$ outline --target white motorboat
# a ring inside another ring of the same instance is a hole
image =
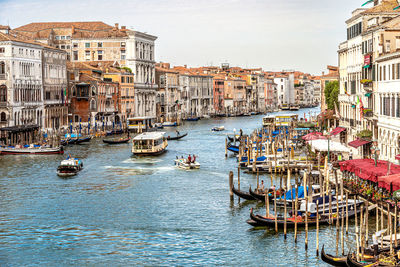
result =
[[[216,126],[212,128],[211,131],[224,131],[225,129],[225,127],[223,126]]]
[[[199,169],[200,167],[200,163],[197,162],[197,161],[189,163],[187,159],[182,158],[180,159],[176,159],[175,161],[175,165],[179,168],[188,170],[191,169]]]
[[[57,175],[63,177],[73,176],[77,174],[83,167],[83,165],[82,161],[76,158],[67,158],[67,159],[62,161],[58,167],[57,170]]]

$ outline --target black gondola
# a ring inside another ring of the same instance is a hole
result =
[[[106,136],[114,135],[123,134],[124,131],[121,129],[119,130],[114,130],[108,131],[106,132]]]
[[[174,136],[176,137],[172,136],[173,137],[169,136],[167,138],[167,140],[178,140],[188,135],[188,133],[185,133],[185,134]]]
[[[230,142],[235,142],[235,139],[234,137],[228,136],[227,137]],[[237,139],[236,137],[236,141],[240,141],[240,137],[238,137]]]
[[[341,266],[346,267],[347,265],[346,260],[347,262],[347,257],[336,257],[329,254],[326,254],[324,250],[324,244],[321,251],[321,257],[322,261],[323,261],[333,266]]]
[[[346,265],[349,267],[358,267],[369,266],[373,263],[371,262],[364,262],[366,263],[357,262],[357,261],[355,258],[354,260],[355,256],[353,253],[348,253],[346,260]]]
[[[75,144],[79,144],[87,142],[91,142],[90,141],[92,138],[92,136],[86,136],[88,137],[78,138],[76,139]]]
[[[267,226],[274,227],[275,225],[275,218],[271,217],[272,218],[267,218],[263,216],[253,214],[253,209],[251,209],[250,216],[251,219],[259,224],[256,226]],[[322,215],[319,221],[319,225],[324,225],[329,224],[329,217],[325,215],[323,218]],[[287,228],[294,228],[295,224],[295,222],[293,218],[287,218],[286,223]],[[284,218],[283,216],[278,216],[277,220],[277,224],[281,227],[283,227],[285,223]],[[315,226],[317,221],[315,217],[309,217],[308,220],[308,226]],[[297,220],[297,227],[301,227],[305,226],[305,220],[302,218],[301,220]],[[355,214],[354,211],[350,211],[349,210],[348,215],[349,218],[354,217]],[[335,217],[331,219],[334,222],[337,218]],[[357,212],[359,213],[359,209]],[[340,220],[341,216],[339,216]]]
[[[228,144],[227,150],[228,150],[236,154],[240,153],[239,152],[239,146],[235,146],[235,145]]]
[[[111,140],[103,139],[103,142],[107,144],[117,144],[128,143],[130,139],[130,137],[126,137],[128,138],[123,138],[115,140]]]
[[[238,197],[248,200],[257,200],[254,197],[249,194],[249,192],[242,191],[237,189],[236,190],[234,186],[232,188],[233,193],[237,195]]]

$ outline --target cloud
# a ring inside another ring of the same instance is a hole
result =
[[[117,1],[95,0],[75,0],[65,1],[43,0],[14,0],[4,1],[0,0],[2,7],[0,11],[0,24],[10,24],[13,28],[30,22],[51,21],[79,21],[100,20],[112,25],[116,22],[158,36],[156,54],[157,60],[169,61],[173,64],[198,66],[212,63],[216,65],[225,60],[236,65],[258,67],[269,69],[297,68],[312,73],[321,73],[328,64],[337,65],[337,45],[345,39],[345,20],[350,17],[351,11],[363,4],[356,1],[339,0],[333,1],[309,0],[248,0],[244,1],[234,0],[139,0],[121,0]]]

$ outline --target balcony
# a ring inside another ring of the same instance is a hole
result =
[[[7,102],[0,102],[0,107],[7,107]]]
[[[6,74],[0,74],[0,80],[6,80]]]

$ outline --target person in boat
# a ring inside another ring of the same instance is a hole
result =
[[[276,186],[274,185],[270,188],[273,193],[276,189]]]
[[[67,159],[67,160],[71,159],[71,155],[69,153]]]
[[[176,132],[177,136],[181,135],[180,134],[180,133],[177,129]]]
[[[192,163],[195,163],[196,161],[196,157],[193,153],[193,158]]]
[[[188,165],[189,164],[191,163],[191,158],[192,160],[190,153],[187,160]]]
[[[259,190],[261,191],[259,192],[264,192],[264,182],[262,179],[260,186]]]

